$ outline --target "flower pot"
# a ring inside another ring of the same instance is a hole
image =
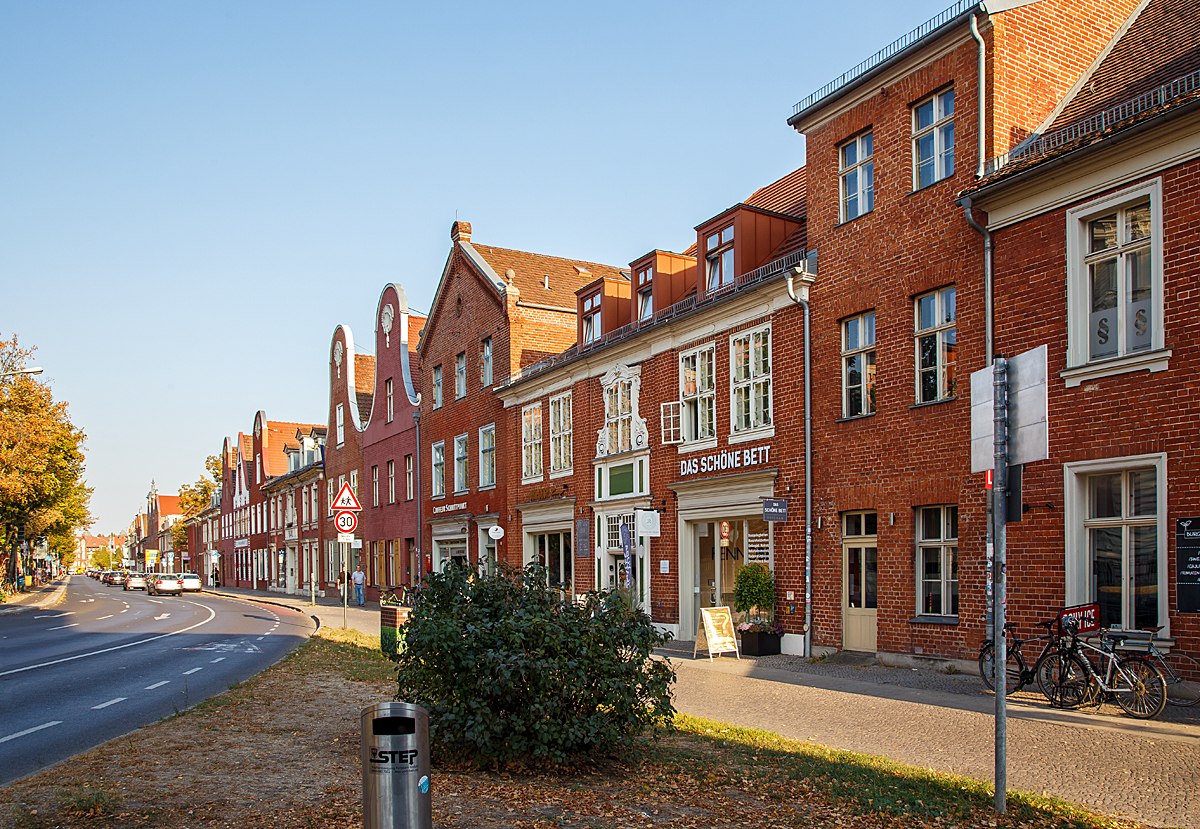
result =
[[[744,655],[753,656],[763,656],[780,654],[781,650],[780,646],[781,636],[777,634],[766,632],[753,632],[747,631],[741,633],[741,651]]]

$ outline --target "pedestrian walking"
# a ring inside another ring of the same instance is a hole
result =
[[[364,596],[365,574],[362,569],[362,565],[358,565],[355,572],[352,575],[354,587],[357,606],[365,606]]]

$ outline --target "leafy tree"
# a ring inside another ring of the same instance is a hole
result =
[[[399,655],[398,699],[422,705],[430,711],[430,746],[437,755],[483,767],[577,764],[656,735],[669,726],[674,713],[669,691],[675,675],[667,660],[652,657],[652,649],[670,637],[655,630],[645,613],[629,609],[614,593],[589,593],[580,603],[562,599],[558,590],[547,585],[547,569],[536,564],[517,571],[502,565],[497,573],[481,575],[459,566],[427,576],[405,631],[405,646]]]
[[[4,536],[2,549],[9,551],[16,543],[19,527],[24,526],[26,539],[31,540],[45,536],[56,551],[73,546],[75,532],[92,524],[88,505],[92,490],[83,482],[85,434],[70,422],[66,402],[55,402],[48,386],[26,374],[0,378],[0,528]],[[17,337],[7,341],[0,339],[0,374],[23,369],[34,351],[19,347]],[[16,576],[16,557],[10,556],[5,573],[11,578]]]
[[[173,549],[184,551],[187,547],[187,520],[194,517],[209,506],[213,494],[221,479],[222,470],[220,456],[211,454],[205,461],[206,476],[202,475],[195,483],[182,485],[179,490],[179,504],[182,516],[182,520],[176,522],[171,528]]]
[[[735,579],[734,594],[735,610],[745,614],[756,608],[760,613],[772,614],[774,608],[775,590],[773,575],[767,567],[760,563],[752,563],[739,569]]]

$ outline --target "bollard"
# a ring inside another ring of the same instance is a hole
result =
[[[366,707],[361,713],[361,756],[362,760],[364,829],[432,829],[429,750],[428,713],[423,707],[401,702],[388,702]]]

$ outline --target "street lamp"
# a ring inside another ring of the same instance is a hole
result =
[[[18,375],[39,375],[43,373],[43,369],[39,367],[31,367],[12,371],[0,373],[0,378]]]

